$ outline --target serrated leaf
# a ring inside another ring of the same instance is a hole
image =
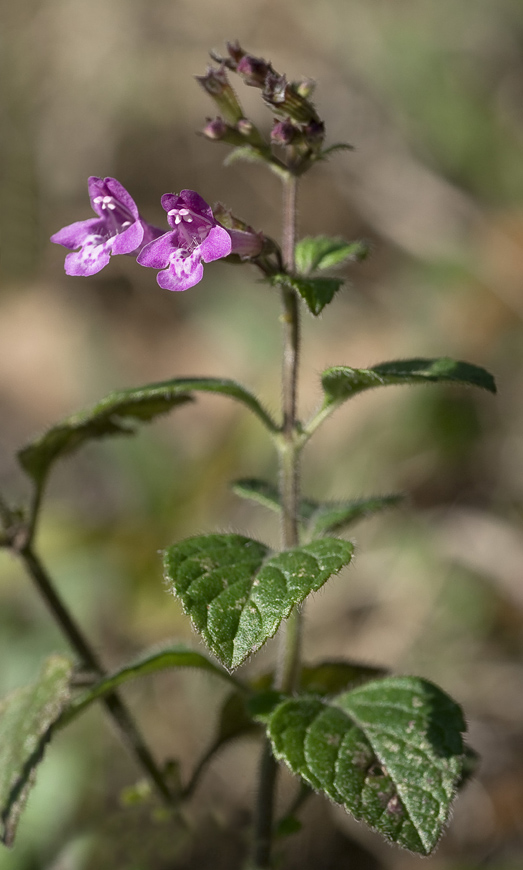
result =
[[[19,819],[36,776],[36,769],[43,757],[46,746],[50,739],[53,727],[59,718],[69,699],[69,684],[72,668],[71,662],[60,656],[53,656],[47,660],[36,683],[13,692],[0,702],[0,829],[2,842],[8,846],[12,845]]]
[[[306,499],[302,499],[299,506],[298,520],[302,523],[307,523],[309,537],[314,538],[331,532],[340,531],[355,522],[378,512],[397,505],[404,499],[403,493],[359,499],[335,502],[322,502]],[[269,482],[252,478],[235,481],[232,486],[233,491],[242,498],[251,500],[276,512],[281,513],[281,505],[278,489]]]
[[[208,378],[182,378],[125,390],[112,392],[93,407],[73,415],[51,428],[39,438],[19,451],[18,458],[23,468],[40,486],[55,460],[76,450],[89,440],[114,435],[127,435],[134,434],[133,422],[149,421],[179,405],[193,400],[190,394],[195,391],[209,392],[227,395],[243,403],[260,418],[265,425],[274,430],[276,426],[255,397],[240,385],[231,380]]]
[[[292,276],[284,274],[277,274],[270,277],[270,283],[278,286],[285,285],[295,290],[302,297],[310,311],[315,316],[319,315],[325,306],[330,303],[343,284],[345,280],[336,278],[313,278],[297,276]]]
[[[276,632],[281,621],[288,616],[293,606],[302,602],[309,593],[320,588],[330,576],[350,562],[353,550],[352,543],[332,538],[325,538],[306,545],[275,553],[259,542],[239,535],[211,535],[190,538],[167,549],[164,555],[165,578],[173,593],[180,598],[196,629],[202,636],[212,651],[227,668],[234,669]]]
[[[435,382],[476,386],[495,393],[496,389],[494,378],[482,367],[444,357],[436,359],[428,359],[420,358],[387,362],[376,365],[369,369],[355,369],[344,366],[329,368],[322,374],[322,383],[325,394],[325,404],[340,404],[358,393],[378,386],[416,384]]]
[[[296,244],[295,251],[295,259],[296,269],[298,273],[305,276],[318,269],[327,269],[339,265],[348,260],[362,260],[367,256],[369,249],[368,244],[362,241],[354,241],[350,242],[338,237],[320,236],[316,237],[305,237]]]
[[[230,682],[232,678],[227,672],[202,654],[182,644],[175,644],[147,652],[132,662],[104,677],[91,687],[75,697],[64,714],[60,723],[61,726],[68,723],[93,702],[115,690],[122,684],[130,680],[138,678],[160,670],[176,667],[188,667],[206,671]]]
[[[427,855],[433,851],[449,818],[450,808],[463,772],[464,752],[462,733],[467,729],[459,706],[439,688],[425,680],[413,677],[390,677],[366,683],[357,689],[341,694],[327,702],[318,698],[289,699],[277,706],[268,718],[267,729],[276,757],[286,762],[293,772],[300,775],[315,789],[321,791],[389,839],[415,852]]]

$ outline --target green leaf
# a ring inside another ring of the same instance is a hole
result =
[[[293,606],[302,602],[309,593],[320,588],[330,576],[350,562],[354,546],[348,542],[332,538],[325,538],[306,545],[275,553],[259,542],[239,535],[211,535],[190,538],[167,549],[164,556],[165,577],[173,593],[180,598],[196,629],[202,636],[212,651],[227,668],[234,669],[276,632],[280,622],[290,614]]]
[[[329,368],[322,374],[322,383],[325,394],[325,405],[340,404],[360,392],[379,386],[428,383],[432,382],[449,383],[480,387],[495,394],[496,388],[493,377],[484,369],[466,362],[457,361],[445,357],[436,359],[426,359],[420,358],[387,362],[375,366],[370,369],[355,369],[344,366]]]
[[[277,286],[285,285],[296,291],[303,298],[312,314],[316,316],[320,314],[324,307],[331,302],[334,296],[344,283],[344,279],[332,278],[312,278],[297,276],[293,276],[278,273],[270,277],[270,283]]]
[[[111,674],[103,677],[100,681],[74,698],[60,721],[60,726],[67,724],[93,702],[113,691],[127,681],[161,670],[174,667],[189,667],[207,671],[227,681],[236,683],[226,671],[212,662],[202,654],[189,648],[182,644],[175,644],[149,651],[130,663]]]
[[[111,435],[127,435],[135,433],[131,423],[148,421],[178,405],[192,401],[191,392],[198,391],[216,393],[229,396],[241,402],[257,415],[269,429],[275,430],[276,426],[255,397],[240,385],[231,380],[208,378],[182,378],[111,393],[92,408],[73,415],[50,429],[42,436],[22,449],[17,456],[23,468],[38,484],[42,484],[55,460],[76,450],[87,441]]]
[[[234,493],[242,498],[255,502],[280,514],[281,510],[280,496],[278,489],[271,483],[263,480],[252,478],[246,478],[235,481],[231,484],[231,488]]]
[[[324,793],[389,839],[415,852],[427,855],[433,851],[449,818],[451,805],[463,773],[464,751],[462,732],[467,729],[459,706],[437,687],[425,680],[413,677],[391,677],[369,682],[358,688],[338,695],[328,702],[314,697],[287,700],[277,706],[268,718],[267,727],[275,755],[314,788]]]
[[[326,661],[318,664],[302,667],[300,678],[300,687],[303,692],[321,695],[333,695],[386,675],[386,669],[343,661]]]
[[[327,533],[337,532],[362,519],[389,508],[397,506],[404,498],[404,494],[393,494],[389,495],[337,502],[317,503],[316,508],[311,514],[309,518],[308,532],[311,538],[322,536]]]
[[[318,537],[330,532],[340,531],[356,521],[372,515],[380,511],[398,505],[404,498],[402,493],[361,499],[336,502],[320,502],[304,499],[300,502],[299,511],[299,521],[308,524],[308,533],[311,538]],[[276,512],[281,513],[280,495],[277,488],[267,481],[250,478],[235,481],[232,486],[233,491],[241,497],[255,502]]]
[[[343,238],[323,236],[307,237],[300,240],[295,246],[295,260],[297,272],[304,276],[318,269],[326,269],[334,267],[348,260],[357,261],[364,259],[368,255],[369,249],[368,243],[361,241],[346,242]]]
[[[50,739],[53,728],[69,699],[69,684],[72,668],[71,662],[60,656],[53,656],[47,660],[36,683],[13,692],[0,702],[0,834],[2,842],[8,846],[12,845],[19,819],[36,776],[36,769],[43,757],[46,746]]]

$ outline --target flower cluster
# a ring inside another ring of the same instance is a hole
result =
[[[285,149],[285,167],[295,175],[303,174],[316,160],[323,159],[323,145],[325,134],[325,127],[310,99],[314,89],[314,82],[308,79],[292,82],[274,69],[271,63],[262,58],[251,55],[244,51],[238,42],[227,43],[227,56],[211,55],[219,65],[218,69],[209,66],[205,75],[196,78],[199,83],[213,100],[221,114],[215,119],[209,119],[202,132],[207,138],[245,149],[278,169],[281,164],[271,151],[271,144]],[[267,142],[252,122],[245,118],[242,108],[227,76],[228,71],[237,74],[245,85],[260,89],[262,97],[275,116],[270,142]]]
[[[135,202],[128,192],[116,179],[91,176],[87,182],[92,207],[97,217],[68,225],[53,235],[50,240],[73,251],[65,258],[65,270],[68,275],[89,276],[97,273],[109,263],[111,255],[124,254],[135,256],[140,265],[161,270],[156,279],[161,288],[182,292],[202,280],[204,264],[235,253],[244,258],[256,258],[263,248],[263,237],[253,231],[241,232],[226,229],[217,222],[210,207],[199,194],[191,190],[183,190],[178,194],[165,193],[161,200],[170,228],[167,232],[146,222],[140,215]]]

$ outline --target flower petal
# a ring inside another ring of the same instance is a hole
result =
[[[199,246],[201,258],[207,263],[220,258],[227,256],[231,253],[232,242],[229,234],[223,227],[215,226],[209,232],[206,239]]]
[[[161,198],[161,202],[162,206],[167,212],[176,208],[186,208],[202,216],[213,224],[215,224],[215,220],[213,216],[212,210],[206,201],[196,192],[188,189],[183,189],[180,194],[166,193]]]
[[[112,251],[113,254],[127,254],[131,253],[139,248],[143,239],[144,233],[144,229],[140,221],[136,221],[124,231],[115,236]]]
[[[110,177],[106,177],[104,180],[110,196],[111,195],[129,211],[135,218],[137,221],[139,218],[139,213],[138,208],[134,200],[128,192],[117,179]]]
[[[164,289],[172,291],[183,291],[197,284],[203,278],[203,266],[198,259],[190,270],[179,271],[175,266],[180,262],[172,263],[168,269],[157,274],[157,283]]]
[[[70,249],[74,249],[80,247],[90,237],[95,236],[101,239],[107,238],[107,232],[104,221],[97,218],[94,218],[82,221],[79,221],[65,227],[58,231],[50,237],[51,241]]]
[[[166,232],[161,237],[150,242],[143,247],[137,258],[137,262],[141,265],[154,268],[161,269],[165,268],[169,264],[171,256],[177,250],[173,232]]]
[[[100,271],[109,263],[111,250],[112,239],[108,239],[102,243],[98,244],[91,242],[86,243],[78,252],[68,254],[65,259],[65,270],[68,275],[75,276],[82,276],[86,277],[95,274]]]

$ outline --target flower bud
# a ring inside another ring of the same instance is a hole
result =
[[[207,138],[213,141],[221,141],[234,146],[242,146],[250,143],[244,133],[238,129],[239,125],[232,126],[224,121],[219,117],[215,119],[208,119],[206,125],[201,132]]]
[[[255,87],[264,88],[266,79],[269,74],[275,74],[270,63],[269,63],[262,58],[258,58],[248,54],[244,54],[237,64],[236,71],[243,79],[246,84]]]
[[[244,112],[234,91],[229,82],[224,64],[217,69],[209,66],[204,76],[196,76],[196,79],[206,92],[216,103],[221,113],[228,122],[234,124],[244,116]]]
[[[312,121],[320,121],[312,104],[298,93],[295,85],[289,83],[284,75],[280,75],[271,71],[266,77],[263,92],[263,99],[279,114],[284,114],[300,124],[306,124]]]
[[[325,125],[323,121],[312,120],[304,127],[304,136],[307,142],[313,147],[315,147],[322,144],[325,136]]]
[[[285,146],[290,145],[296,138],[299,132],[296,126],[289,117],[279,122],[276,122],[271,132],[271,141],[275,144]]]
[[[316,85],[315,80],[304,78],[293,84],[298,95],[306,99],[313,95]]]

